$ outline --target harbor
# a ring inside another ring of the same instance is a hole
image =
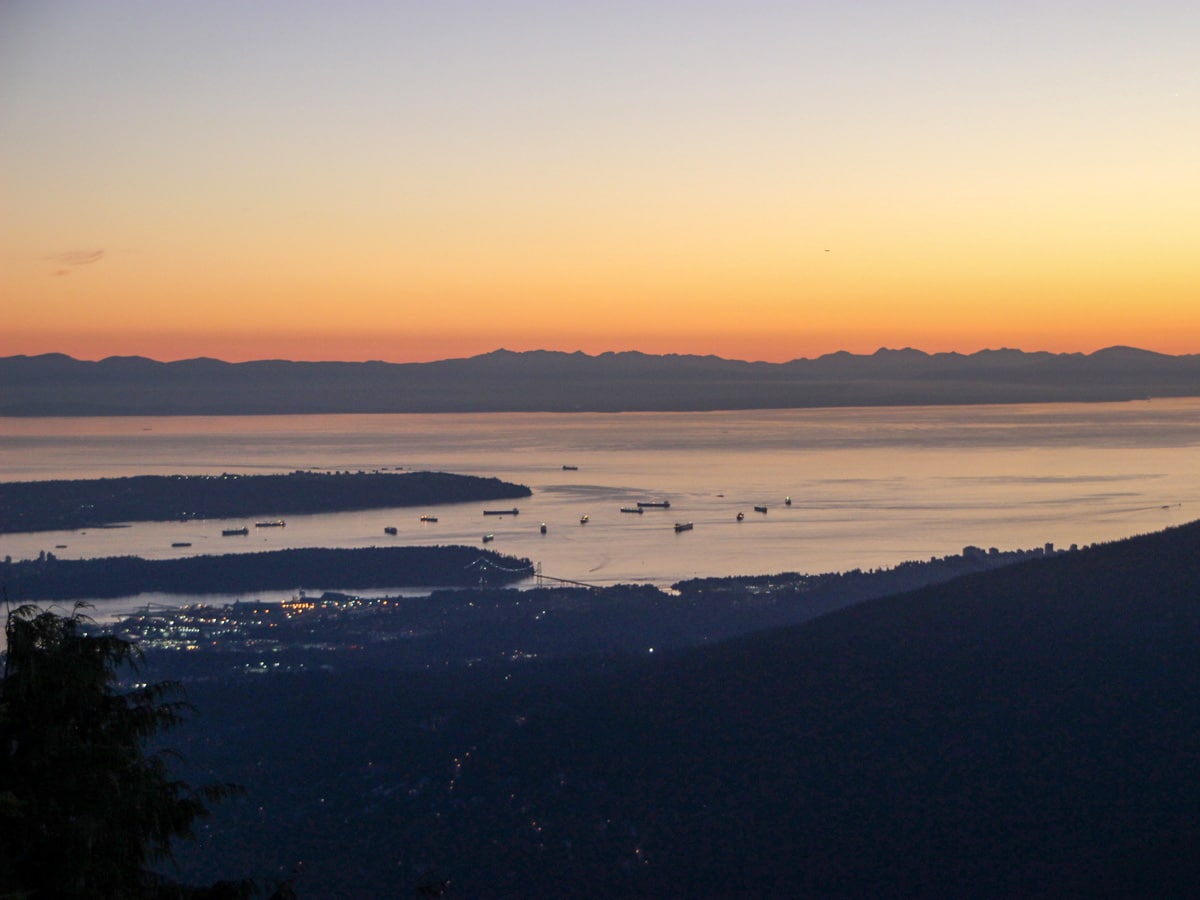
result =
[[[1200,402],[1184,400],[1153,403],[905,410],[830,410],[664,415],[333,416],[299,420],[287,417],[37,422],[14,421],[0,443],[9,481],[37,477],[111,477],[137,473],[270,471],[454,471],[528,486],[533,493],[515,505],[473,501],[333,513],[296,514],[263,508],[244,518],[120,523],[125,526],[4,534],[5,552],[20,560],[51,551],[63,559],[132,556],[157,559],[295,548],[459,545],[480,548],[482,534],[495,535],[489,547],[542,564],[554,576],[591,584],[646,583],[664,586],[692,577],[781,572],[829,572],[888,565],[960,552],[964,544],[1005,548],[1104,541],[1184,523],[1200,504],[1200,477],[1193,454],[1200,441]],[[86,459],[77,456],[75,437],[35,436],[37,429],[88,428]],[[621,508],[666,501],[639,514],[621,513]],[[563,458],[577,460],[578,471],[563,472]],[[251,527],[280,517],[287,527]],[[694,525],[690,532],[673,532],[674,523]],[[340,589],[343,585],[303,585],[311,589]],[[484,508],[508,514],[483,518]]]

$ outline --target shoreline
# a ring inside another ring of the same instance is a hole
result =
[[[0,534],[126,527],[129,522],[182,522],[198,520],[263,518],[276,525],[286,516],[515,499],[531,496],[531,488],[491,478],[436,472],[322,472],[299,470],[287,474],[141,475],[125,477],[0,483]]]

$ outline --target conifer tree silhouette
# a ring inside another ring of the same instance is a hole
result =
[[[184,888],[153,872],[150,867],[171,860],[171,840],[193,837],[193,824],[209,812],[209,805],[241,792],[235,785],[215,784],[196,787],[171,777],[168,751],[148,752],[147,741],[179,724],[188,708],[178,683],[164,682],[122,690],[118,677],[123,669],[137,670],[142,657],[137,645],[111,635],[86,633],[80,605],[68,616],[25,605],[10,611],[6,623],[7,648],[0,691],[0,898],[185,897],[247,897],[257,889],[252,882],[230,882],[204,889]]]

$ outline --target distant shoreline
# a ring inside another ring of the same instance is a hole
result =
[[[475,357],[427,363],[322,363],[275,361],[231,363],[205,358],[165,363],[139,357],[115,357],[92,363],[57,354],[0,358],[0,417],[33,417],[415,413],[699,411],[763,409],[1068,402],[1113,402],[1153,398],[1200,396],[1200,355],[1172,356],[1125,347],[1114,347],[1088,354],[990,350],[968,355],[885,349],[869,355],[841,353],[783,363],[754,363],[710,357],[627,353],[586,354],[539,351],[516,353],[502,350]]]
[[[146,593],[211,594],[296,589],[336,585],[352,589],[405,586],[478,587],[482,579],[491,585],[505,585],[531,577],[535,569],[529,560],[460,545],[447,546],[338,549],[310,548],[152,560],[130,556],[80,560],[58,559],[51,553],[34,560],[0,561],[0,575],[12,603],[122,598]]]
[[[492,478],[432,472],[392,473],[379,472],[337,473],[299,471],[284,475],[155,476],[0,483],[0,533],[12,533],[118,527],[124,522],[265,518],[276,524],[279,516],[435,505],[458,502],[506,500],[531,496],[530,488]]]

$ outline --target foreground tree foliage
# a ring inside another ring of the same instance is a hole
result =
[[[205,889],[184,888],[151,871],[151,866],[170,861],[172,839],[193,837],[193,822],[207,814],[209,805],[238,792],[235,786],[220,784],[196,788],[170,777],[167,751],[148,752],[147,741],[180,723],[187,708],[177,684],[167,682],[121,691],[117,677],[124,668],[136,671],[141,656],[136,645],[112,636],[85,634],[79,606],[68,617],[25,605],[10,612],[6,625],[7,646],[0,697],[0,898],[101,897],[238,897],[254,893],[252,882],[219,885]]]

